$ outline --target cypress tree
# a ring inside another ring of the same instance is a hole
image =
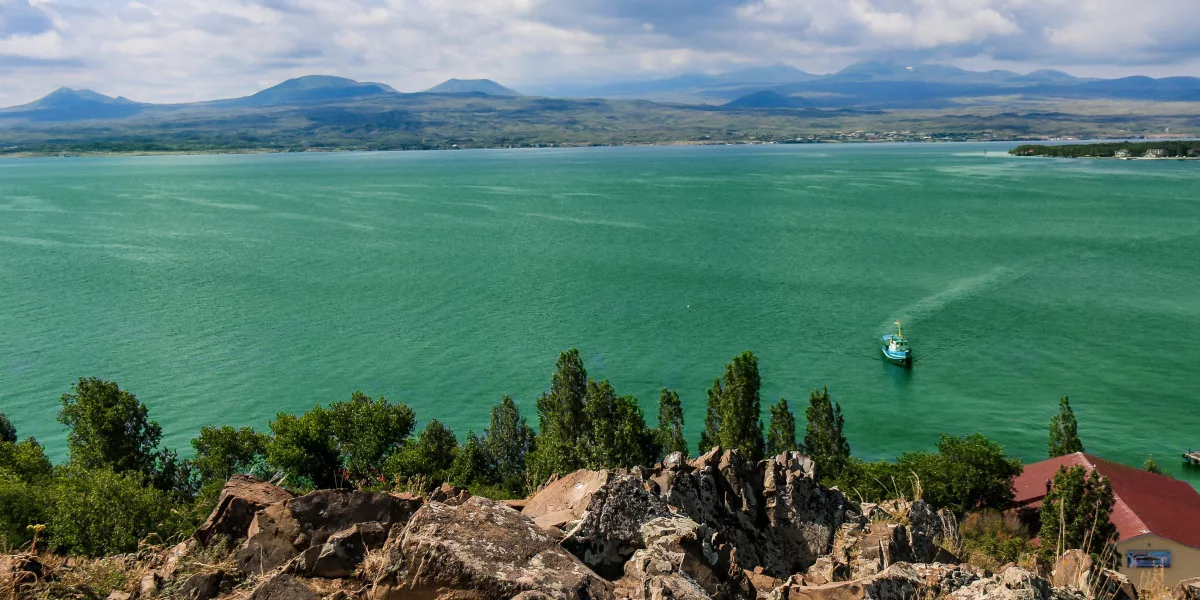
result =
[[[490,424],[483,438],[487,453],[495,463],[494,470],[501,483],[510,489],[518,489],[523,487],[527,456],[534,448],[535,435],[512,398],[506,395],[492,408]]]
[[[844,470],[850,459],[850,447],[843,433],[844,421],[840,405],[831,401],[826,386],[819,390],[815,390],[810,394],[809,405],[806,410],[806,432],[804,443],[806,449],[816,466],[818,476],[823,480],[835,479]]]
[[[684,421],[680,398],[674,390],[663,388],[660,394],[658,420],[658,441],[663,448],[663,452],[667,454],[680,451],[686,458],[688,452],[683,432]]]
[[[797,449],[795,425],[795,418],[788,406],[786,399],[780,397],[780,400],[769,408],[770,416],[766,443],[768,456],[773,456]]]
[[[577,451],[585,431],[585,400],[588,378],[577,349],[572,349],[559,355],[552,378],[550,390],[543,393],[536,403],[539,416],[539,433],[536,439],[536,448],[530,458],[532,474],[535,482],[543,481],[552,474],[565,474],[583,467],[584,463]]]
[[[1060,398],[1058,413],[1051,418],[1049,426],[1048,453],[1050,458],[1085,451],[1077,432],[1077,422],[1067,396]]]
[[[1064,551],[1070,549],[1080,549],[1092,555],[1093,559],[1102,564],[1106,547],[1117,540],[1117,530],[1110,517],[1116,501],[1108,479],[1099,475],[1094,469],[1089,474],[1082,466],[1074,466],[1069,469],[1062,467],[1055,476],[1050,490],[1044,499],[1040,517],[1041,527],[1039,531],[1040,553],[1048,563],[1052,563]]]
[[[590,379],[587,389],[585,408],[587,434],[581,438],[578,454],[587,458],[587,467],[595,469],[608,468],[624,468],[652,463],[659,453],[660,447],[653,432],[646,427],[642,410],[633,396],[618,396],[608,381],[596,382]]]
[[[17,442],[17,431],[9,419],[0,411],[0,443],[13,443]]]
[[[723,379],[714,380],[713,388],[709,389],[705,431],[701,438],[700,451],[705,452],[714,445],[719,445],[726,449],[739,449],[751,461],[761,460],[764,452],[759,391],[760,381],[756,356],[747,350],[726,365]]]

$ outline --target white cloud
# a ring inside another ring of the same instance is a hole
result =
[[[0,0],[0,106],[28,101],[64,84],[147,101],[186,101],[243,95],[290,77],[312,73],[329,73],[390,84],[402,90],[420,90],[448,77],[489,77],[518,89],[564,81],[598,81],[659,76],[780,62],[823,73],[862,59],[893,58],[1024,69],[1054,67],[1086,74],[1197,74],[1200,45],[1188,26],[1200,19],[1200,2],[1181,0],[907,0],[567,0]]]

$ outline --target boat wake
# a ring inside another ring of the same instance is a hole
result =
[[[903,322],[918,321],[923,317],[940,310],[952,303],[968,297],[976,295],[988,289],[1017,278],[1021,275],[1017,270],[1003,266],[999,266],[983,273],[955,281],[946,289],[921,299],[898,311],[878,328],[882,330],[890,330],[896,319]]]

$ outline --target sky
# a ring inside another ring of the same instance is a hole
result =
[[[385,83],[403,91],[420,91],[448,78],[489,78],[523,92],[696,73],[716,73],[748,67],[785,64],[814,73],[828,73],[862,60],[944,63],[977,70],[1003,68],[1019,71],[1053,67],[1080,76],[1111,77],[1135,74],[1200,76],[1199,0],[0,0],[0,107],[31,101],[64,85],[147,102],[180,102],[244,96],[297,75],[330,74]]]

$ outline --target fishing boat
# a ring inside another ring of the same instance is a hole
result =
[[[882,336],[882,345],[881,349],[884,357],[892,363],[906,367],[912,366],[912,352],[902,332],[901,323],[896,320],[897,330],[897,334],[890,334]]]

